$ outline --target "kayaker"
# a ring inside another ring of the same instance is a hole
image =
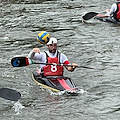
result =
[[[65,54],[58,52],[57,48],[57,44],[58,42],[56,38],[52,37],[49,40],[49,42],[47,42],[47,46],[48,50],[49,51],[41,52],[39,48],[33,48],[33,50],[28,54],[28,58],[36,60],[38,60],[42,63],[52,63],[61,64],[65,64],[67,65],[71,63],[68,60],[68,59]],[[42,73],[44,73],[41,75],[48,76],[63,76],[63,69],[64,67],[62,66],[50,65],[46,65],[40,64],[41,72]],[[65,66],[65,68],[69,71],[71,71],[71,72],[75,70],[75,69],[78,65],[76,63],[72,63],[71,66]],[[40,38],[41,36],[45,38],[43,34],[40,36],[39,37],[40,41],[42,39]]]
[[[112,5],[110,10],[108,9],[106,9],[107,14],[105,15],[112,16],[116,21],[120,21],[120,0],[116,0],[118,1]]]

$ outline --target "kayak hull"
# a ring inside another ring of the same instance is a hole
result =
[[[97,19],[101,21],[106,22],[117,24],[119,24],[120,26],[120,22],[118,22],[113,18],[109,16],[99,14],[97,15],[96,15],[95,19]]]
[[[48,89],[54,92],[56,92],[67,91],[65,92],[69,95],[77,95],[77,91],[76,87],[74,83],[70,78],[62,76],[52,76],[42,77],[39,73],[39,71],[33,71],[32,76],[33,81],[37,84],[41,86],[46,89]]]

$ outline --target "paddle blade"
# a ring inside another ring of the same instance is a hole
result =
[[[32,64],[32,62],[29,58],[25,57],[14,57],[16,58],[12,58],[11,63],[13,67],[19,67],[26,66]]]
[[[15,90],[7,88],[0,88],[0,97],[5,99],[13,101],[17,101],[21,98],[21,94]]]
[[[82,17],[84,20],[88,20],[96,16],[98,13],[94,12],[91,12],[87,13]]]

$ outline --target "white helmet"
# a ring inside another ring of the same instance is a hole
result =
[[[48,43],[46,44],[49,45],[55,43],[57,44],[57,39],[52,37],[51,37]]]

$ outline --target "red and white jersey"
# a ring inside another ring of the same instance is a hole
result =
[[[45,54],[45,52],[40,52],[40,54],[38,53],[34,53],[33,50],[29,53],[28,58],[30,59],[39,60],[39,62],[44,63],[46,63],[46,58],[47,60],[46,55],[46,54],[47,53],[49,57],[51,58],[55,58],[57,55],[57,50],[55,54],[54,52],[54,54],[49,52],[50,51],[46,51],[46,52]],[[70,64],[66,55],[62,53],[60,53],[60,61],[58,61],[62,64]],[[47,65],[40,64],[40,68],[42,68]]]
[[[63,66],[47,65],[45,66],[44,66],[42,70],[43,70],[44,77],[45,76],[63,76]],[[61,53],[57,52],[57,56],[53,58],[49,57],[47,53],[45,52],[46,53],[47,61],[46,63],[53,63],[60,64],[60,54]]]
[[[119,11],[116,9],[120,9],[119,8],[120,1],[116,3],[115,3],[111,6],[110,13],[108,14],[112,15],[110,14],[117,12],[115,11]]]

